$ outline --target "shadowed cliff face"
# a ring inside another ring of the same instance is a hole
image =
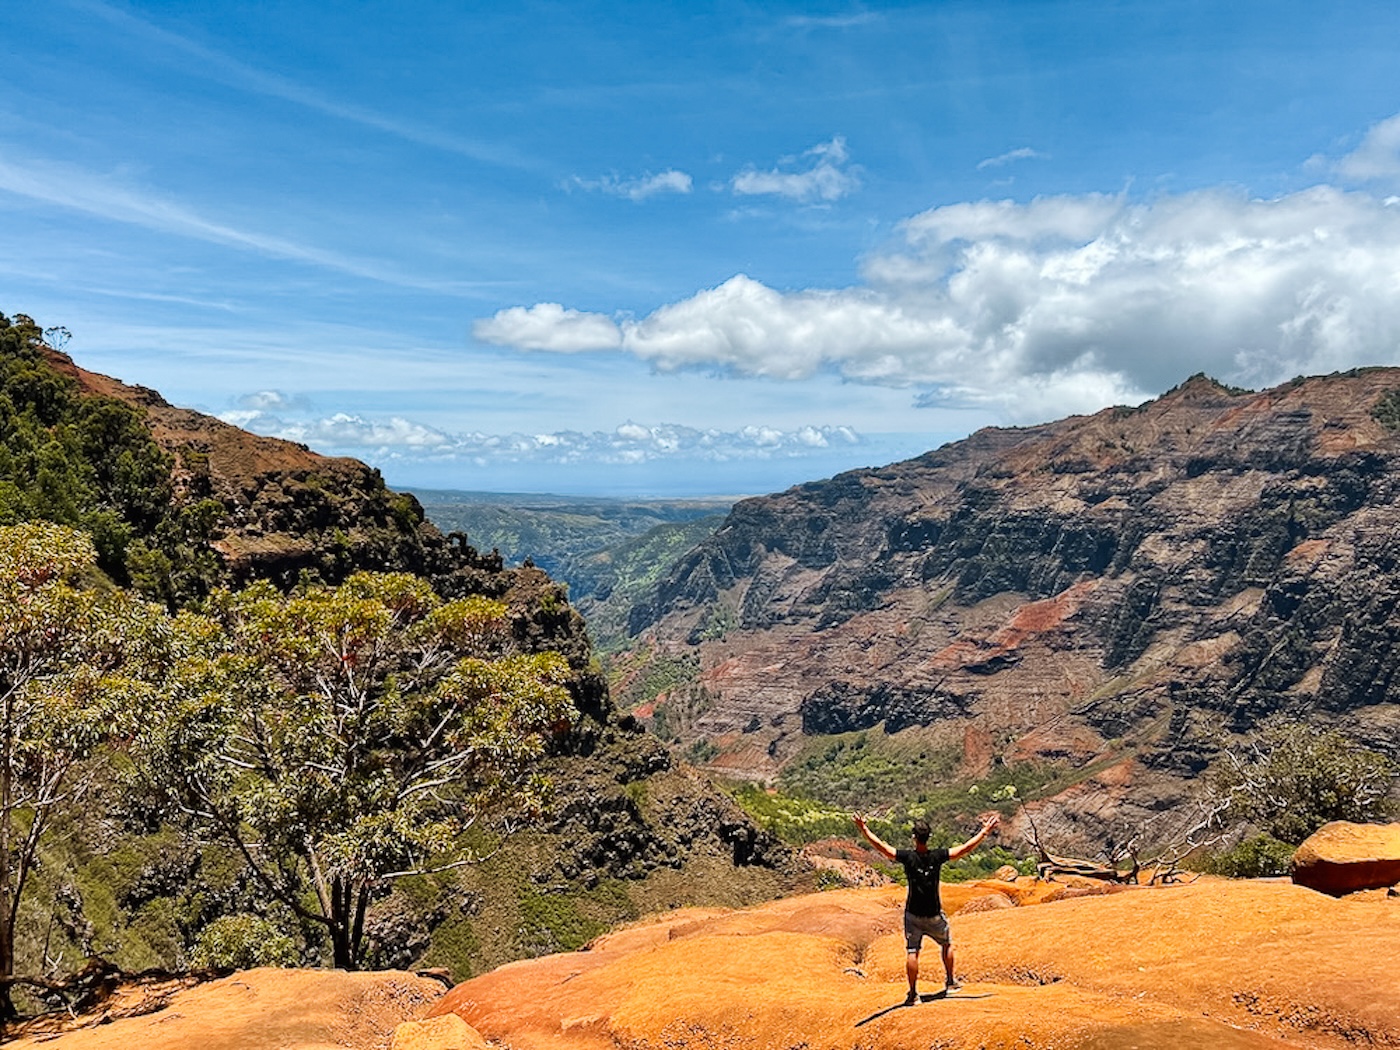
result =
[[[1392,616],[1400,596],[1400,508],[1396,504],[1400,438],[1387,422],[1400,370],[1371,369],[1295,382],[1260,394],[1232,392],[1201,376],[1137,409],[1118,408],[1032,428],[984,431],[905,463],[847,474],[739,504],[714,536],[688,554],[631,615],[631,630],[661,654],[698,656],[699,676],[659,700],[668,728],[686,742],[704,738],[720,749],[713,764],[747,776],[774,776],[808,735],[874,727],[942,726],[997,745],[967,750],[963,773],[992,762],[1048,761],[1119,770],[1112,791],[1071,792],[1058,802],[1064,816],[1101,824],[1125,805],[1142,815],[1182,796],[1184,782],[1205,767],[1223,733],[1244,733],[1272,715],[1326,720],[1378,750],[1400,756],[1400,623]]]

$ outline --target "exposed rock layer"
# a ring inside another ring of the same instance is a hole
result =
[[[811,735],[875,728],[944,727],[986,745],[964,755],[964,772],[975,775],[990,763],[1036,761],[1097,770],[1120,764],[1119,784],[1089,794],[1099,814],[1069,796],[1051,807],[1101,841],[1112,819],[1141,821],[1180,798],[1183,783],[1207,766],[1223,733],[1245,734],[1272,716],[1327,722],[1377,750],[1400,758],[1400,459],[1400,438],[1391,426],[1400,370],[1366,369],[1243,394],[1197,376],[1154,402],[1023,429],[990,429],[901,464],[852,472],[738,504],[716,535],[690,552],[632,613],[631,628],[651,651],[699,666],[694,680],[643,707],[686,743],[704,739],[718,748],[712,764],[732,774],[763,778],[777,774]]]

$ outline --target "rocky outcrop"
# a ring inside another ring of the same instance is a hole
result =
[[[1291,865],[1292,878],[1295,883],[1334,896],[1365,890],[1386,888],[1400,884],[1400,824],[1378,825],[1335,821],[1325,825],[1306,840],[1295,853]]]
[[[525,1050],[614,1050],[618,1047],[683,1047],[700,1050],[740,1047],[806,1047],[810,1050],[883,1050],[932,1044],[950,1050],[1070,1047],[1222,1047],[1234,1050],[1279,1050],[1287,1046],[1395,1045],[1400,1039],[1400,969],[1376,964],[1400,951],[1395,905],[1384,900],[1339,902],[1287,884],[1219,881],[1042,903],[1026,898],[1013,908],[994,883],[944,886],[963,987],[944,1002],[938,953],[925,949],[920,984],[923,1004],[905,1009],[905,954],[900,922],[904,889],[837,890],[740,911],[682,911],[599,938],[588,950],[516,964],[461,984],[433,1006],[432,1015],[457,1013],[494,1044]],[[968,908],[991,893],[1003,904]],[[1321,970],[1326,980],[1300,980],[1298,975]]]
[[[402,971],[360,972],[258,968],[211,980],[173,979],[153,982],[146,974],[129,975],[114,984],[102,1000],[74,1012],[62,1010],[7,1027],[0,1035],[8,1046],[23,1048],[43,1046],[55,1050],[124,1050],[137,1045],[145,1050],[186,1050],[190,1048],[295,1047],[299,1050],[384,1050],[399,1025],[422,1016],[443,993],[442,983]]]
[[[333,583],[360,569],[406,571],[425,576],[443,576],[472,561],[498,571],[501,567],[450,541],[427,522],[416,498],[389,490],[378,470],[350,458],[321,456],[302,444],[256,435],[206,415],[169,404],[158,392],[85,370],[61,352],[44,347],[49,366],[75,381],[81,393],[120,400],[139,409],[157,444],[171,456],[175,498],[192,505],[203,500],[218,506],[211,526],[211,545],[219,560],[223,582],[240,584],[259,577],[290,585],[306,569]]]
[[[1071,797],[1053,803],[1066,822],[1102,838],[1109,822],[1145,820],[1178,800],[1225,740],[1276,717],[1322,721],[1395,758],[1400,752],[1400,440],[1384,407],[1400,398],[1400,369],[1364,369],[1255,392],[1234,391],[1198,375],[1154,402],[1022,429],[990,429],[901,464],[854,472],[738,504],[720,530],[680,560],[630,618],[641,647],[665,659],[699,664],[692,681],[648,701],[684,745],[705,740],[727,773],[774,778],[810,736],[870,729],[940,728],[969,740],[995,740],[989,754],[967,752],[965,769],[1032,761],[1098,768],[1127,761],[1120,808],[1092,811]],[[686,720],[669,718],[669,708],[699,713]]]

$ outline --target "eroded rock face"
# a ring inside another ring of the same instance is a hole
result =
[[[1400,387],[1400,369],[1367,369],[1293,382],[1261,393],[1232,391],[1200,376],[1153,402],[1025,429],[990,429],[907,462],[851,473],[738,504],[716,534],[685,557],[632,614],[632,627],[649,650],[698,667],[698,675],[647,705],[683,743],[718,747],[712,763],[732,776],[774,777],[811,734],[937,726],[998,741],[992,754],[967,757],[967,769],[987,760],[1060,762],[1075,766],[1131,761],[1120,809],[1095,814],[1067,799],[1057,810],[1090,838],[1103,837],[1112,821],[1139,822],[1172,802],[1215,755],[1222,732],[1245,735],[1276,715],[1324,722],[1395,758],[1400,753],[1400,435],[1381,420]]]
[[[1400,823],[1380,825],[1335,821],[1325,825],[1305,841],[1293,855],[1292,878],[1295,883],[1335,896],[1363,890],[1387,888],[1400,883]]]

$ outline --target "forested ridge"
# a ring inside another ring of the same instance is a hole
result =
[[[390,491],[373,469],[251,434],[167,404],[155,393],[82,371],[52,345],[67,333],[0,314],[0,759],[0,1013],[61,1002],[53,987],[95,954],[124,968],[290,964],[444,966],[460,977],[513,958],[574,946],[612,924],[662,905],[755,900],[777,892],[789,855],[712,789],[672,765],[667,751],[613,711],[581,622],[561,587],[535,567],[512,568],[427,524],[416,499]]]

